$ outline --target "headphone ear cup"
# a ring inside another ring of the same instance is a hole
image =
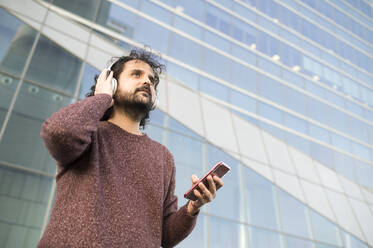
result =
[[[157,106],[159,102],[159,99],[157,95],[155,95],[155,100],[154,98],[153,104],[151,108],[151,110],[154,110]]]
[[[112,78],[112,85],[113,95],[114,95],[117,89],[117,80],[114,78]]]

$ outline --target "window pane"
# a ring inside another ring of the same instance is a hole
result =
[[[146,19],[138,17],[138,22],[136,26],[134,37],[135,41],[151,46],[152,48],[164,53],[167,54],[167,50],[168,46],[169,38],[170,31]]]
[[[313,242],[309,240],[306,240],[293,237],[289,236],[286,236],[286,238],[287,248],[301,248],[299,247],[306,248],[313,248]]]
[[[62,91],[72,95],[74,93],[82,64],[81,60],[68,52],[53,42],[42,35],[40,37],[26,75],[26,79],[37,82]]]
[[[213,46],[223,51],[229,51],[230,49],[230,44],[227,40],[216,34],[209,31],[205,30],[204,35],[204,41],[208,44]]]
[[[232,66],[232,77],[231,82],[235,85],[241,88],[250,92],[255,93],[257,92],[256,75],[255,71],[247,67],[237,63],[233,63]]]
[[[203,145],[201,141],[191,138],[169,131],[168,142],[168,147],[173,155],[175,160],[176,161],[182,164],[190,166],[200,170],[202,165],[202,152],[203,154],[202,147]],[[182,146],[179,144],[183,144]]]
[[[200,91],[210,95],[218,99],[223,101],[228,102],[228,94],[229,90],[227,86],[224,85],[210,79],[204,77],[200,77],[200,82],[199,87]]]
[[[88,0],[71,1],[59,0],[53,0],[53,4],[57,6],[67,10],[84,18],[91,20],[94,18],[98,4],[101,1],[97,0],[92,0],[94,1]]]
[[[231,90],[230,102],[238,107],[239,107],[247,111],[255,114],[256,112],[257,101],[249,96],[242,93],[238,92],[234,90]]]
[[[36,31],[30,27],[24,24],[16,18],[3,9],[0,9],[0,70],[6,72],[10,73],[14,75],[21,75],[24,66],[36,36]]]
[[[182,124],[178,121],[170,117],[168,119],[168,127],[172,130],[174,130],[180,133],[184,134],[188,136],[191,136],[200,140],[203,140],[203,138],[193,131]]]
[[[210,216],[210,247],[222,248],[231,247],[243,248],[247,247],[246,241],[247,239],[247,226],[238,223],[232,222],[217,218]]]
[[[331,168],[334,168],[333,157],[333,151],[326,147],[314,142],[310,141],[311,147],[311,155],[314,159],[327,166]]]
[[[204,49],[203,61],[201,69],[208,73],[217,77],[224,80],[229,81],[230,79],[230,67],[231,62],[228,58],[221,55],[209,49],[205,48]]]
[[[302,133],[305,134],[307,133],[307,123],[306,121],[288,113],[284,113],[284,125],[294,130]]]
[[[353,181],[357,180],[356,179],[355,170],[355,159],[352,158],[352,157],[342,154],[338,152],[334,152],[334,162],[336,171],[340,173],[348,178]]]
[[[171,56],[179,60],[196,68],[198,68],[200,63],[200,57],[201,49],[200,45],[187,39],[186,38],[179,35],[173,33],[172,36],[170,48],[170,52],[169,52]]]
[[[91,91],[90,88],[95,84],[95,80],[94,79],[95,75],[99,75],[100,73],[100,71],[90,65],[86,63],[84,68],[82,80],[80,87],[79,99],[83,99],[87,97],[85,95]]]
[[[216,163],[222,161],[231,167],[231,171],[223,178],[224,183],[224,187],[217,192],[217,196],[211,204],[209,209],[211,214],[219,216],[230,219],[245,221],[244,208],[244,204],[241,192],[242,191],[241,184],[239,177],[240,168],[238,161],[231,157],[221,150],[208,144],[208,169],[212,168]]]
[[[108,28],[129,38],[133,38],[134,30],[135,23],[137,18],[135,14],[107,1],[103,1],[99,9],[98,15],[96,21],[99,24]],[[123,18],[124,15],[127,18]]]
[[[178,29],[191,35],[198,39],[201,39],[203,30],[202,29],[201,27],[191,22],[190,21],[176,15],[174,17],[174,27],[178,28]]]
[[[259,112],[260,116],[264,117],[277,123],[282,124],[282,111],[278,109],[267,104],[259,102]]]
[[[140,10],[146,14],[151,16],[165,23],[170,24],[171,24],[172,15],[174,15],[170,12],[164,8],[150,1],[142,1]]]
[[[176,82],[181,83],[195,90],[199,89],[198,88],[198,74],[189,70],[185,68],[170,62],[168,62],[167,69],[167,79],[173,81],[175,80]]]
[[[190,16],[200,21],[204,22],[205,4],[205,2],[201,0],[189,0],[187,1],[178,1],[178,5],[179,5],[184,8],[183,9],[185,14]]]
[[[322,128],[311,123],[309,123],[309,135],[312,137],[324,142],[328,144],[330,143],[329,134],[330,133],[326,130]]]
[[[286,233],[292,234],[303,237],[310,237],[309,223],[308,219],[307,208],[301,203],[293,197],[287,193],[280,189],[279,188],[278,193],[280,207],[282,215],[283,231]]]
[[[14,78],[0,73],[0,127],[2,126],[3,122],[8,111],[11,100],[13,97],[15,91],[18,84],[18,80]]]
[[[0,159],[15,164],[52,173],[56,170],[55,162],[48,153],[40,136],[41,126],[44,121],[54,112],[58,111],[62,107],[72,102],[72,99],[32,85],[24,82],[22,86],[6,129],[0,145]]]
[[[260,95],[267,99],[276,103],[282,104],[283,100],[283,85],[271,78],[263,75],[262,74],[258,74],[258,86]]]
[[[288,108],[297,112],[303,115],[306,115],[306,96],[301,93],[295,90],[288,87],[284,87],[284,105]]]
[[[7,234],[6,239],[2,239],[3,235],[0,235],[0,244],[7,247],[25,247],[24,244],[29,247],[35,247],[39,241],[44,218],[46,213],[48,197],[52,186],[53,178],[49,178],[37,175],[30,174],[17,170],[0,167],[0,225],[1,233]],[[28,235],[22,235],[23,232],[28,233]],[[21,229],[15,230],[16,226]]]
[[[204,231],[206,230],[205,225],[206,227],[207,218],[204,214],[199,214],[195,228],[194,228],[192,233],[186,237],[183,241],[177,245],[177,248],[182,248],[199,247],[204,248],[206,247],[207,239],[208,239],[207,235],[209,235]]]
[[[251,246],[249,247],[262,248],[267,248],[282,247],[280,236],[280,234],[276,232],[269,231],[262,229],[258,228],[250,227],[250,242]]]
[[[244,173],[245,184],[245,188],[244,188],[247,201],[249,217],[249,223],[259,226],[274,229],[278,229],[277,205],[275,203],[275,199],[274,188],[271,183],[248,168],[244,167],[243,173]]]
[[[164,145],[165,145],[165,139],[166,131],[162,128],[150,124],[149,126],[148,124],[145,130],[145,133],[152,139]]]
[[[337,245],[341,245],[341,242],[338,227],[324,217],[320,215],[312,210],[311,211],[311,215],[313,227],[314,234],[314,238],[319,241],[331,244]]]

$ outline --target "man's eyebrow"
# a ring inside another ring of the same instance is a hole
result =
[[[135,73],[133,72],[143,74],[146,72],[144,70],[138,69],[134,69],[130,72],[133,73]],[[155,82],[153,81],[155,80],[153,75],[149,75],[149,78],[151,82]]]

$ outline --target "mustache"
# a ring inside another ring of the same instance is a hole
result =
[[[151,95],[151,91],[149,86],[143,85],[145,86],[142,86],[136,89],[135,93],[140,92],[138,91],[143,91],[147,92],[150,97]]]

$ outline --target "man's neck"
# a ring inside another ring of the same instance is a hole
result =
[[[134,120],[128,115],[129,114],[122,111],[119,111],[114,108],[113,114],[112,117],[109,118],[108,121],[118,126],[128,132],[137,135],[142,135],[139,128],[140,121]]]

